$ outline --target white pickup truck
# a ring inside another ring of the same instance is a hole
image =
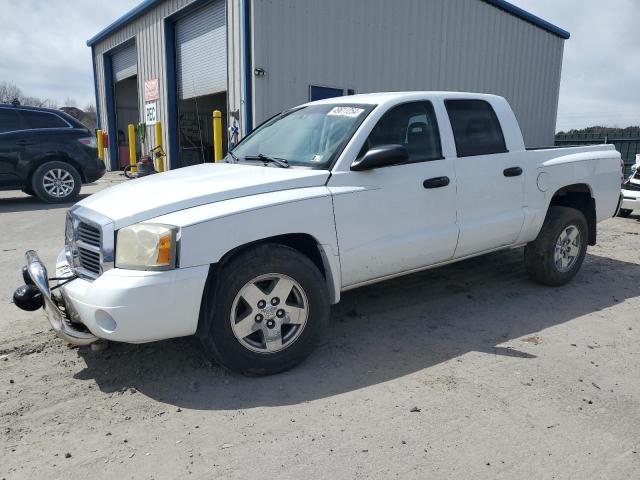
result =
[[[619,216],[627,217],[631,215],[634,210],[640,210],[640,155],[636,155],[636,163],[631,168],[631,174],[627,180],[622,184],[622,190],[623,200],[619,212]]]
[[[27,284],[16,291],[16,304],[34,310],[42,305],[57,335],[80,346],[101,339],[137,343],[195,334],[219,364],[250,374],[271,374],[293,367],[312,351],[329,320],[330,305],[338,302],[342,291],[498,250],[524,246],[524,266],[533,280],[555,287],[567,283],[579,270],[588,246],[596,243],[596,223],[616,215],[620,205],[621,157],[612,145],[526,150],[515,116],[505,99],[492,95],[444,92],[412,92],[358,95],[312,102],[281,113],[255,130],[230,152],[224,162],[179,169],[115,186],[82,200],[68,211],[65,248],[57,260],[55,280],[63,285],[52,293],[46,269],[34,251],[27,252],[27,264],[23,272]]]

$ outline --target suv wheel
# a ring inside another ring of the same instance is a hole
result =
[[[80,191],[81,185],[81,178],[77,170],[71,165],[67,163],[59,161],[51,161],[44,164],[37,168],[32,177],[32,188],[36,195],[42,200],[48,203],[63,203],[70,202],[76,199]]]
[[[22,192],[30,196],[34,196],[36,195],[31,186],[25,186],[22,188]]]
[[[536,282],[551,286],[558,286],[566,284],[576,275],[582,264],[586,253],[588,242],[588,232],[586,220],[582,212],[572,208],[559,206],[551,206],[548,212],[541,230],[537,238],[525,247],[525,265],[530,277]]]
[[[632,214],[633,210],[629,209],[625,209],[621,208],[618,213],[618,216],[621,217],[628,217]]]
[[[203,322],[198,334],[206,350],[223,366],[250,375],[269,375],[288,370],[303,360],[311,353],[321,337],[329,316],[329,299],[324,277],[312,261],[294,249],[279,244],[267,244],[252,249],[240,255],[223,267],[215,281],[209,280],[205,289],[202,306]]]

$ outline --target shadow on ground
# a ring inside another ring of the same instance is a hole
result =
[[[0,199],[0,213],[24,212],[60,209],[68,209],[76,203],[90,195],[91,194],[80,194],[77,199],[71,202],[56,204],[48,204],[35,197],[27,196],[20,196]]]
[[[407,375],[470,352],[518,357],[518,361],[530,361],[535,356],[499,345],[506,342],[611,306],[626,299],[640,295],[640,269],[638,265],[588,254],[582,270],[570,285],[559,288],[549,288],[530,283],[522,267],[522,250],[512,250],[486,256],[345,293],[341,303],[333,309],[327,339],[306,362],[289,372],[267,378],[248,378],[225,371],[207,361],[196,339],[187,338],[142,345],[112,344],[105,352],[92,352],[86,348],[78,350],[87,367],[76,375],[76,379],[94,379],[102,391],[111,392],[131,387],[154,399],[178,406],[199,409],[240,409],[252,407],[295,404],[352,391]]]

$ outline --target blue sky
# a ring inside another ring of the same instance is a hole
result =
[[[613,0],[606,2],[599,0],[511,0],[517,5],[571,32],[571,37],[565,45],[557,130],[576,128],[598,124],[613,126],[640,125],[640,0]],[[60,104],[68,97],[75,98],[80,108],[93,101],[93,86],[90,50],[86,45],[86,40],[117,18],[138,4],[141,0],[110,0],[106,2],[83,0],[0,0],[0,22],[3,40],[0,52],[0,81],[9,81],[18,85],[26,95],[48,98]]]

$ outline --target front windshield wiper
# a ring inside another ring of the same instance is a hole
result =
[[[291,166],[286,159],[275,157],[268,156],[263,154],[259,154],[255,156],[245,156],[243,160],[255,160],[264,162],[264,164],[271,163],[275,164],[283,168],[288,168]]]
[[[239,160],[237,156],[230,151],[228,153],[231,158],[232,158],[233,162],[234,163],[238,163]],[[228,163],[232,163],[227,160],[224,162]]]

